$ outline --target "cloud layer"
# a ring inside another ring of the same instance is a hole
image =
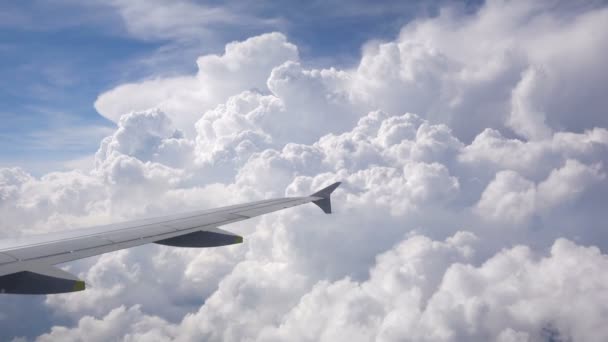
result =
[[[358,65],[350,69],[310,69],[299,57],[297,47],[280,33],[271,33],[228,44],[223,55],[200,56],[197,75],[149,80],[120,86],[101,95],[95,105],[101,114],[117,123],[117,130],[101,142],[92,171],[55,172],[36,178],[17,168],[0,170],[0,234],[13,236],[278,196],[307,194],[337,179],[345,183],[334,195],[335,215],[325,216],[311,205],[227,227],[246,236],[245,245],[205,250],[145,246],[74,263],[68,266],[92,285],[87,292],[47,297],[44,306],[71,324],[51,327],[38,340],[295,340],[469,341],[606,340],[608,332],[604,327],[608,281],[601,271],[608,267],[605,201],[607,194],[608,133],[605,112],[608,76],[601,55],[608,47],[608,9],[543,3],[490,1],[472,15],[447,7],[437,17],[410,22],[393,42],[368,42]],[[0,325],[10,327],[10,313],[4,313]]]

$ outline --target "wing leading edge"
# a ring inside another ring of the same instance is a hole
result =
[[[49,294],[81,291],[85,289],[85,284],[75,276],[53,265],[123,249],[150,243],[179,247],[215,247],[239,243],[243,242],[243,237],[218,228],[220,226],[311,202],[317,205],[327,214],[331,213],[331,194],[341,183],[337,182],[307,197],[291,197],[260,201],[208,210],[204,210],[162,217],[87,228],[40,235],[14,240],[0,240],[0,293],[29,294]]]

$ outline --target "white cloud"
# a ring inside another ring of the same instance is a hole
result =
[[[503,171],[497,174],[493,182],[488,185],[482,196],[477,206],[479,214],[498,221],[509,220],[518,223],[525,219],[530,217],[535,211],[535,203],[536,191],[534,183],[522,177],[517,173],[513,171]]]
[[[5,236],[225,204],[274,196],[307,194],[337,179],[345,182],[334,194],[334,216],[325,216],[311,205],[228,227],[246,236],[245,245],[203,251],[147,246],[73,264],[71,269],[93,285],[88,292],[46,298],[47,307],[74,322],[70,328],[54,327],[44,339],[77,339],[89,330],[93,339],[317,340],[541,340],[549,335],[578,340],[605,340],[600,313],[605,310],[606,281],[599,270],[605,268],[608,236],[604,231],[608,143],[603,98],[587,97],[605,91],[605,73],[598,55],[608,35],[585,36],[583,32],[607,32],[606,11],[565,10],[542,3],[490,1],[473,15],[446,9],[437,18],[417,20],[404,28],[397,40],[365,46],[360,64],[352,70],[309,69],[298,60],[298,49],[281,34],[272,33],[229,44],[223,56],[200,56],[197,75],[143,81],[118,87],[100,96],[95,108],[119,124],[115,132],[102,141],[92,172],[63,172],[34,177],[18,169],[0,169],[0,229]],[[572,37],[576,53],[562,44],[562,37]]]
[[[547,179],[536,185],[532,182],[524,178],[515,171],[508,170],[497,173],[496,177],[484,191],[476,208],[477,212],[484,217],[502,222],[520,223],[535,214],[554,214],[550,211],[574,200],[589,187],[600,184],[606,177],[605,173],[600,171],[600,165],[587,166],[575,160],[569,159],[562,168],[556,169],[551,172]]]
[[[167,322],[157,317],[144,316],[138,306],[134,306],[128,309],[123,306],[115,308],[100,320],[90,316],[86,316],[79,320],[77,329],[68,329],[61,327],[54,327],[51,332],[39,337],[37,341],[54,341],[58,340],[67,341],[101,341],[116,340],[120,339],[126,341],[166,341],[174,332],[171,326],[167,325]]]
[[[364,53],[356,74],[356,90],[377,107],[395,113],[409,111],[421,114],[435,121],[448,123],[455,131],[458,137],[469,140],[486,127],[511,128],[517,133],[526,137],[546,136],[550,129],[562,129],[568,125],[578,130],[607,125],[600,113],[604,103],[598,92],[606,82],[607,73],[603,70],[599,56],[608,43],[605,36],[587,33],[607,31],[604,23],[608,12],[605,8],[582,13],[576,7],[567,13],[558,6],[556,10],[547,3],[488,1],[476,14],[464,15],[454,10],[443,10],[438,18],[419,20],[406,26],[396,41],[369,45]],[[586,107],[577,123],[572,120],[573,112],[579,112]],[[587,95],[583,95],[579,87],[583,83],[589,87]],[[586,106],[589,100],[593,102],[592,109]],[[572,45],[559,43],[564,41],[572,42]]]
[[[570,340],[601,341],[608,337],[601,314],[606,308],[603,299],[608,293],[607,280],[602,269],[608,266],[608,257],[596,248],[579,246],[568,240],[560,239],[553,244],[549,255],[537,256],[526,246],[516,246],[497,253],[480,266],[473,266],[469,261],[477,243],[475,234],[459,232],[444,241],[435,241],[423,236],[412,236],[379,256],[367,279],[361,282],[346,278],[332,282],[322,281],[306,286],[305,277],[287,270],[287,265],[280,263],[243,263],[221,282],[218,290],[199,311],[174,324],[144,313],[136,305],[128,310],[120,306],[101,319],[85,317],[73,329],[55,328],[41,339],[76,340],[86,335],[89,339],[130,339],[155,338],[162,340],[191,340],[202,339],[232,341],[247,339],[262,341],[330,341],[350,339],[364,341],[376,339],[384,341],[430,341],[543,340],[550,337]]]
[[[344,128],[345,118],[336,113],[346,111],[359,115],[371,110],[381,109],[393,115],[405,112],[414,112],[434,122],[447,123],[461,140],[468,141],[487,127],[513,132],[525,138],[546,138],[553,131],[569,127],[578,132],[607,124],[601,111],[606,105],[600,90],[607,79],[600,56],[608,43],[603,34],[589,35],[585,32],[604,32],[608,10],[601,8],[591,12],[583,6],[574,7],[568,12],[559,5],[556,9],[547,4],[512,3],[503,1],[491,1],[474,14],[463,14],[453,9],[444,9],[437,18],[418,20],[405,26],[395,41],[370,43],[365,47],[359,64],[354,70],[303,70],[298,64],[288,63],[274,70],[266,83],[270,71],[285,62],[298,60],[297,49],[277,33],[261,36],[241,43],[229,44],[223,56],[210,55],[199,58],[197,75],[152,80],[121,86],[100,96],[96,104],[99,113],[115,121],[125,112],[158,106],[170,116],[179,128],[191,134],[191,123],[204,112],[241,91],[255,88],[265,94],[268,89],[290,108],[291,117],[297,117],[302,126],[296,133],[310,137],[318,125],[310,116],[323,115],[328,129]],[[276,137],[282,137],[284,130],[275,130]],[[561,42],[565,40],[571,43],[566,48]],[[572,120],[574,111],[581,119]]]
[[[112,0],[107,2],[100,2],[100,4],[113,8],[123,20],[124,25],[129,34],[142,40],[172,40],[177,42],[194,40],[213,39],[213,32],[229,26],[237,27],[244,26],[251,28],[259,28],[280,23],[279,19],[257,17],[251,14],[248,8],[240,8],[229,3],[219,4],[207,4],[195,1],[179,0],[170,2],[156,1],[139,1]]]
[[[116,132],[102,141],[100,148],[96,155],[97,168],[117,154],[127,155],[145,162],[152,161],[171,166],[185,167],[193,159],[191,142],[183,137],[183,133],[173,127],[171,120],[162,112],[158,110],[149,110],[140,112],[132,112],[124,115],[120,118]]]
[[[193,123],[206,111],[223,102],[230,96],[246,90],[257,89],[262,92],[266,90],[266,79],[273,68],[289,60],[298,60],[298,52],[295,46],[287,41],[285,36],[279,33],[270,33],[239,42],[228,44],[222,56],[212,55],[201,56],[197,61],[198,73],[193,76],[182,76],[170,78],[161,78],[122,85],[100,95],[94,106],[102,116],[117,122],[124,113],[157,107],[167,114],[176,126],[188,133],[193,132]]]
[[[520,81],[513,91],[511,101],[511,112],[508,121],[508,125],[514,128],[514,130],[523,136],[530,139],[546,138],[551,135],[551,130],[546,124],[546,115],[542,108],[535,108],[536,104],[532,103],[532,99],[540,97],[542,101],[545,94],[539,93],[548,91],[548,86],[540,84],[544,81],[542,72],[535,69],[529,69],[524,72]]]

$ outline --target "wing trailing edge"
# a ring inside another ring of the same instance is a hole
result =
[[[161,217],[145,219],[46,234],[10,240],[0,240],[0,293],[27,294],[52,294],[85,290],[85,283],[71,274],[59,268],[51,266],[71,261],[150,243],[155,243],[179,247],[213,247],[241,243],[243,238],[235,234],[222,230],[217,227],[312,202],[328,214],[332,212],[330,195],[341,183],[337,182],[320,190],[309,196],[277,198],[215,208],[187,212]]]

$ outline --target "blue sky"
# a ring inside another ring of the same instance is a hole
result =
[[[483,4],[451,1],[294,1],[96,0],[12,1],[0,5],[0,102],[0,238],[30,235],[288,195],[308,194],[337,180],[344,183],[334,194],[334,214],[330,218],[311,206],[224,228],[246,238],[244,245],[198,251],[148,245],[60,266],[87,282],[87,292],[41,298],[0,296],[0,340],[49,334],[39,341],[88,340],[212,340],[285,340],[306,334],[316,340],[424,340],[444,335],[468,341],[562,338],[566,340],[608,340],[601,312],[608,312],[608,279],[602,270],[608,269],[608,216],[602,205],[608,197],[608,122],[606,118],[608,75],[604,57],[608,48],[608,10],[604,0],[491,0]],[[99,147],[89,172],[52,172],[87,165]],[[221,58],[226,44],[235,41]],[[580,303],[565,309],[563,303]]]
[[[2,3],[0,31],[0,72],[4,81],[0,84],[1,119],[0,134],[0,166],[19,166],[35,174],[77,165],[69,162],[85,158],[95,152],[101,138],[111,133],[114,124],[95,112],[93,104],[99,94],[121,83],[172,74],[194,73],[196,56],[208,53],[221,53],[226,42],[242,39],[268,31],[281,31],[297,44],[304,64],[319,66],[351,66],[357,62],[362,44],[371,39],[392,39],[400,28],[414,17],[435,16],[438,6],[436,1],[407,2],[387,1],[380,5],[369,6],[366,1],[351,2],[347,8],[337,1],[299,2],[276,2],[267,1],[245,6],[237,2],[187,2],[192,7],[182,12],[181,8],[167,9],[168,17],[156,22],[144,21],[147,3],[131,5],[138,2],[87,2],[85,6],[75,1],[66,0],[50,4],[38,1]],[[476,4],[464,3],[458,6],[472,11]],[[183,13],[194,13],[183,17]]]

